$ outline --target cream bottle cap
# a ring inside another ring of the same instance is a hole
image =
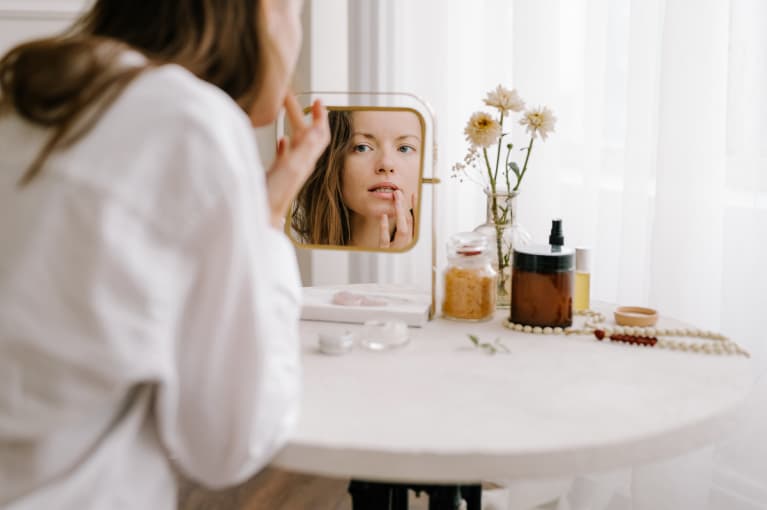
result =
[[[575,249],[576,267],[576,272],[591,273],[591,249],[586,247],[578,247]]]

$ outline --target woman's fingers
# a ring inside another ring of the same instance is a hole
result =
[[[277,147],[276,154],[278,157],[283,155],[289,148],[290,144],[290,137],[286,136],[279,139]]]
[[[410,238],[410,230],[407,221],[407,217],[409,213],[404,204],[404,193],[400,190],[396,190],[394,194],[396,220],[397,236],[401,235]]]
[[[285,96],[284,105],[286,111],[287,119],[289,123],[294,137],[300,137],[300,135],[306,128],[303,112],[295,96],[291,92]]]
[[[404,206],[405,198],[404,193],[400,190],[396,190],[394,194],[396,226],[395,238],[392,247],[405,247],[412,241],[412,217],[409,210]]]
[[[312,152],[317,152],[317,158],[320,155],[330,141],[330,133],[327,109],[317,99],[312,106],[312,123],[303,134],[307,138],[306,142],[312,146],[311,149]]]
[[[299,187],[311,172],[317,160],[329,142],[330,136],[327,115],[327,111],[317,99],[312,106],[312,121],[308,126],[304,122],[300,107],[294,97],[290,96],[285,101],[287,115],[293,127],[293,135],[285,146],[283,151],[277,153],[278,160],[275,167],[286,167],[292,170],[288,171],[299,181]]]
[[[303,126],[303,131],[293,137],[293,151],[299,159],[311,159],[315,161],[320,155],[330,141],[330,133],[327,112],[318,99],[312,106],[312,120],[311,124]]]
[[[329,127],[327,117],[327,111],[323,106],[320,100],[315,100],[312,105],[311,110],[312,119],[309,125],[306,124],[303,111],[295,96],[288,94],[284,100],[284,104],[288,121],[291,127],[292,136],[295,141],[302,141],[304,137],[313,133],[322,141],[326,135],[329,141]]]
[[[413,218],[411,210],[405,207],[405,194],[400,190],[396,190],[393,195],[395,211],[395,227],[394,239],[390,241],[391,238],[389,216],[385,214],[381,216],[379,224],[379,248],[405,248],[412,242],[413,232]]]
[[[302,111],[296,99],[292,95],[285,98],[286,115],[292,127],[292,136],[283,138],[278,144],[276,157],[267,173],[267,189],[272,215],[272,222],[277,225],[287,213],[290,204],[313,169],[317,160],[329,142],[330,136],[326,109],[316,100],[312,107],[312,121],[308,126],[304,123]]]
[[[320,100],[315,100],[312,106],[312,119],[314,125],[321,125],[326,127],[328,126],[327,117],[327,110],[322,104]]]
[[[388,215],[386,214],[382,214],[380,219],[379,226],[379,248],[386,248],[390,247],[390,231]]]

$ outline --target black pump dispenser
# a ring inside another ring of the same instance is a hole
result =
[[[553,246],[558,246],[560,247],[564,245],[564,239],[562,229],[562,219],[553,219],[552,222],[550,234],[549,239],[549,244]]]

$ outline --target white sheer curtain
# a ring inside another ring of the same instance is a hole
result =
[[[473,228],[483,221],[484,202],[480,189],[448,179],[450,165],[462,159],[465,149],[462,131],[469,114],[481,107],[484,93],[499,83],[516,88],[529,105],[550,105],[559,119],[556,133],[535,148],[519,202],[519,219],[537,241],[544,241],[552,217],[563,217],[567,243],[594,247],[593,298],[627,304],[648,304],[667,314],[730,335],[752,352],[759,375],[767,369],[764,320],[767,290],[767,4],[762,0],[487,0],[460,1],[350,0],[350,43],[353,47],[375,34],[374,48],[351,54],[350,71],[364,64],[375,80],[352,85],[413,92],[427,99],[438,113],[441,184],[439,201],[440,245],[450,233]],[[748,415],[737,436],[704,451],[626,472],[571,480],[557,487],[569,489],[558,505],[560,509],[767,509],[767,443],[760,435],[767,427],[767,379],[759,378]],[[394,262],[387,275],[397,275],[399,262]]]

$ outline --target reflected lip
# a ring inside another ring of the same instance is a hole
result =
[[[371,192],[379,190],[382,188],[389,188],[393,191],[395,191],[399,190],[399,187],[393,183],[389,182],[382,182],[374,185],[368,188],[368,191]]]

